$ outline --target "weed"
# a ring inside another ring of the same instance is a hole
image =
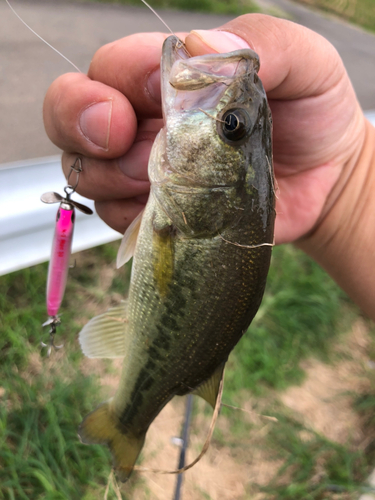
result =
[[[375,31],[375,8],[373,0],[348,0],[344,1],[336,0],[299,0],[300,2],[309,4],[329,12],[332,12],[341,17],[357,24],[371,31]]]
[[[271,427],[270,432],[267,437],[267,445],[273,450],[276,456],[284,461],[270,485],[261,489],[271,495],[270,498],[276,498],[282,500],[309,499],[314,500],[329,499],[333,493],[342,492],[350,494],[361,491],[363,483],[371,468],[371,462],[362,451],[353,450],[349,447],[332,442],[304,426],[284,409],[275,413],[279,423]]]
[[[79,318],[92,315],[85,307],[85,303],[97,286],[98,270],[105,264],[112,247],[108,245],[107,250],[99,249],[79,254],[89,263],[71,270],[66,299],[62,306],[63,322],[58,331],[58,344],[63,337],[65,345],[64,351],[48,362],[39,361],[39,342],[49,334],[41,329],[41,323],[46,320],[45,293],[47,265],[43,264],[7,275],[0,278],[0,374],[1,378],[0,433],[0,499],[78,499],[86,496],[86,490],[94,489],[104,492],[111,462],[107,449],[100,446],[86,446],[79,443],[77,429],[83,415],[91,411],[100,398],[98,391],[99,384],[95,377],[83,377],[79,367],[82,356],[79,352],[75,338],[79,328]],[[33,367],[32,359],[38,360]]]
[[[109,454],[105,448],[98,446],[88,447],[79,443],[77,436],[77,428],[82,416],[92,409],[92,394],[97,388],[94,379],[78,376],[78,369],[72,378],[67,374],[73,370],[64,363],[64,370],[59,366],[51,370],[43,369],[39,375],[33,377],[31,385],[26,381],[22,375],[13,373],[5,387],[7,396],[5,405],[0,408],[1,432],[0,463],[0,498],[22,498],[77,499],[82,497],[86,487],[96,483],[104,485],[110,469]]]
[[[248,13],[266,11],[267,14],[278,16],[285,17],[285,13],[281,11],[275,6],[263,5],[261,1],[245,0],[154,0],[150,3],[154,9],[166,9],[208,12],[218,14],[230,14],[237,16]],[[375,9],[373,0],[296,0],[300,3],[309,4],[322,10],[330,12],[361,26],[368,30],[375,31]],[[105,3],[115,3],[129,5],[144,6],[140,0],[96,0]]]
[[[167,9],[182,10],[204,12],[210,12],[218,14],[228,14],[239,15],[251,12],[259,12],[260,10],[256,2],[249,0],[154,0],[150,3],[154,9]],[[105,3],[113,3],[142,6],[141,0],[98,0]]]

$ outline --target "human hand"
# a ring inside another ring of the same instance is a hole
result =
[[[334,204],[347,177],[346,166],[359,154],[364,138],[364,119],[343,64],[335,49],[321,36],[303,27],[290,22],[262,15],[253,14],[240,17],[221,27],[219,31],[193,32],[186,37],[187,50],[194,56],[205,53],[231,51],[249,46],[259,54],[261,63],[259,74],[268,95],[274,123],[274,164],[279,188],[277,204],[276,243],[295,241],[308,233],[319,223]],[[147,179],[147,162],[153,139],[161,126],[159,67],[162,44],[166,35],[153,33],[133,35],[103,47],[95,54],[87,76],[80,74],[67,74],[56,80],[47,93],[44,111],[46,130],[52,141],[64,150],[63,167],[66,174],[78,153],[83,156],[84,171],[80,179],[79,192],[83,195],[96,200],[97,213],[112,227],[122,233],[141,209],[146,200],[149,187]]]
[[[189,51],[195,55],[216,51],[221,52],[243,48],[248,44],[260,56],[260,68],[259,75],[266,91],[273,118],[273,156],[275,173],[279,189],[277,195],[275,237],[276,243],[293,242],[311,232],[326,215],[339,195],[348,173],[343,173],[352,157],[357,157],[361,149],[365,130],[363,114],[341,59],[332,45],[325,39],[311,30],[290,22],[262,15],[247,15],[236,19],[221,28],[225,33],[216,31],[194,32],[187,37],[186,42]],[[236,47],[236,42],[242,44]]]
[[[83,168],[77,192],[95,201],[97,213],[111,227],[122,233],[142,209],[147,200],[149,189],[147,165],[152,143],[161,127],[160,74],[159,68],[162,44],[167,35],[155,33],[133,35],[103,47],[96,53],[91,63],[88,75],[73,73],[64,74],[53,83],[47,93],[44,105],[44,120],[47,133],[52,141],[63,150],[62,165],[66,177],[77,155],[81,155]]]

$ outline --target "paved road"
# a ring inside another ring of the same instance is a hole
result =
[[[45,135],[42,120],[42,106],[44,94],[52,81],[61,74],[73,70],[70,66],[27,30],[12,13],[2,0],[0,6],[0,163],[55,154],[59,151],[49,141]],[[13,5],[24,19],[41,35],[77,64],[82,71],[86,71],[93,54],[101,45],[135,32],[164,30],[159,21],[147,9],[106,4],[71,2],[64,0],[12,0]],[[286,0],[259,0],[260,3],[275,4],[296,21],[304,24],[326,36],[336,46],[344,60],[364,109],[375,109],[375,37],[350,26],[321,16]],[[229,20],[231,16],[220,16],[188,13],[162,12],[162,16],[174,31],[216,27]]]

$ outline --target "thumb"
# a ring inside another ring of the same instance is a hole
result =
[[[346,74],[344,66],[335,48],[323,37],[309,29],[289,21],[260,14],[249,14],[239,17],[212,31],[195,30],[188,35],[185,42],[188,50],[192,55],[199,55],[216,52],[228,52],[245,48],[250,48],[259,54],[261,64],[259,75],[270,99],[293,99],[320,95],[336,85]]]

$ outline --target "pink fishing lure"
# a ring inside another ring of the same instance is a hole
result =
[[[79,176],[82,171],[81,159],[77,158],[75,162],[72,166],[68,178],[68,183],[72,172],[76,173],[77,177],[75,185],[67,184],[64,189],[66,196],[64,197],[55,192],[47,192],[42,195],[41,200],[45,203],[60,203],[56,218],[56,223],[50,262],[48,272],[46,298],[47,311],[49,318],[42,326],[50,325],[50,339],[49,344],[42,343],[42,347],[48,347],[47,356],[50,355],[52,348],[58,349],[63,346],[54,345],[54,335],[56,332],[56,326],[61,323],[58,314],[63,299],[66,286],[73,236],[75,216],[75,208],[88,215],[93,213],[91,209],[75,201],[71,200],[71,196],[75,191],[78,184]]]
[[[51,258],[48,273],[46,298],[47,308],[47,312],[50,317],[57,316],[64,294],[66,286],[72,242],[74,228],[75,212],[73,205],[63,201],[60,206],[57,213],[55,230],[52,247]]]

